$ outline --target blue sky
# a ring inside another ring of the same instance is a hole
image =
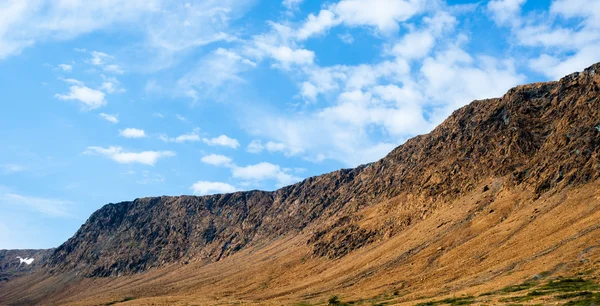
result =
[[[214,0],[194,1],[134,0],[128,1],[8,0],[0,2],[0,142],[0,248],[54,248],[71,236],[93,211],[105,204],[149,196],[191,194],[198,195],[254,189],[273,190],[314,175],[377,160],[412,136],[428,132],[456,109],[475,99],[496,97],[517,84],[556,79],[600,61],[600,0],[502,0],[490,1],[396,0],[284,1]]]

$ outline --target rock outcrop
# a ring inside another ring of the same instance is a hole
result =
[[[144,198],[105,206],[93,214],[72,238],[56,249],[47,261],[47,267],[56,273],[63,271],[78,271],[87,276],[105,276],[134,273],[176,262],[183,264],[199,260],[218,261],[249,246],[272,241],[284,235],[309,231],[310,237],[306,243],[313,249],[312,256],[338,258],[375,241],[391,237],[415,223],[425,219],[440,205],[472,190],[491,177],[508,177],[509,186],[531,191],[535,197],[570,186],[584,184],[600,177],[600,77],[597,73],[600,63],[581,72],[572,74],[556,82],[531,84],[514,88],[501,98],[476,101],[456,111],[431,133],[410,139],[379,161],[352,169],[345,169],[308,179],[272,192],[252,191],[199,197],[191,196]],[[381,202],[389,202],[390,211],[370,221],[365,218],[364,209]]]
[[[0,282],[5,282],[22,275],[31,273],[41,268],[46,262],[49,256],[53,253],[54,249],[46,249],[36,250],[26,249],[24,250],[0,250]]]

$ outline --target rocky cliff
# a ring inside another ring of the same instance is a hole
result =
[[[373,242],[392,237],[414,224],[424,220],[444,203],[471,191],[485,181],[495,177],[506,177],[508,186],[530,191],[534,197],[592,181],[600,177],[600,75],[600,63],[581,72],[569,75],[557,82],[532,84],[513,88],[501,98],[476,101],[456,111],[431,133],[410,139],[379,161],[352,169],[345,169],[308,179],[273,192],[252,191],[200,197],[191,196],[144,198],[105,206],[93,214],[72,238],[56,249],[47,261],[47,267],[56,273],[63,271],[78,271],[87,276],[104,276],[134,273],[176,262],[184,264],[194,261],[218,261],[250,246],[267,243],[287,234],[308,233],[307,243],[315,257],[338,258]],[[386,210],[374,217],[367,216],[366,210],[376,203],[385,203]]]
[[[0,250],[0,282],[5,282],[22,275],[31,273],[41,268],[46,262],[49,256],[53,253],[54,249],[44,249],[42,250]],[[28,261],[23,263],[18,257],[23,259]]]

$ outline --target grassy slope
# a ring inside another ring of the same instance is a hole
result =
[[[460,296],[475,296],[474,303],[513,304],[512,295],[481,295],[543,276],[542,281],[563,275],[568,276],[596,269],[600,258],[600,242],[597,238],[600,227],[600,187],[598,182],[542,197],[534,201],[522,201],[518,199],[531,198],[529,194],[504,187],[501,179],[486,182],[492,188],[484,193],[482,185],[473,192],[451,203],[438,203],[439,209],[430,217],[394,237],[363,248],[339,260],[309,257],[310,251],[305,244],[307,232],[293,238],[284,237],[273,243],[243,251],[225,260],[210,264],[194,263],[187,265],[174,265],[137,275],[102,279],[80,279],[73,275],[45,279],[34,287],[28,288],[31,279],[19,279],[0,288],[0,301],[13,301],[19,296],[27,295],[35,300],[45,295],[40,288],[54,287],[61,291],[45,303],[65,303],[73,305],[92,305],[114,303],[126,305],[139,305],[148,303],[186,305],[227,304],[240,302],[258,304],[326,303],[328,297],[335,294],[342,300],[369,305],[373,303],[402,304],[410,305]],[[375,219],[382,215],[380,211],[396,205],[393,200],[370,208],[363,214]],[[534,303],[550,296],[542,296],[518,302]],[[593,279],[596,275],[592,274],[585,277]],[[66,289],[58,289],[70,282]]]

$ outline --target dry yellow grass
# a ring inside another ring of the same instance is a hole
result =
[[[483,184],[467,195],[450,203],[438,203],[436,212],[391,238],[362,248],[338,260],[311,257],[307,242],[308,231],[293,237],[284,237],[267,244],[254,246],[216,263],[194,262],[187,265],[173,265],[135,275],[93,279],[63,274],[51,277],[39,274],[11,281],[1,288],[0,301],[17,301],[19,296],[27,296],[33,300],[41,298],[41,304],[94,305],[117,303],[121,305],[228,305],[232,304],[291,305],[298,303],[324,304],[329,296],[338,295],[342,300],[370,305],[374,301],[384,301],[388,304],[410,305],[427,300],[466,295],[478,296],[511,285],[519,284],[538,275],[549,278],[586,271],[596,271],[600,258],[600,183],[596,182],[574,189],[568,189],[533,200],[528,192],[505,187],[501,178],[487,183],[492,189],[483,193]],[[375,212],[386,209],[390,202],[367,208],[365,222],[375,222],[386,215]],[[499,304],[499,298],[493,295],[476,298],[475,303]]]

